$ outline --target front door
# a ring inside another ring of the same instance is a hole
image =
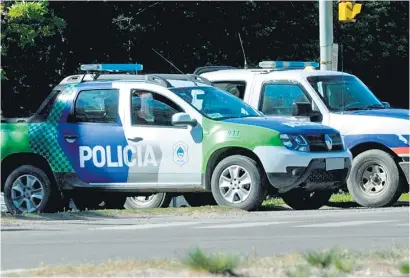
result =
[[[311,103],[307,93],[302,89],[301,85],[296,83],[284,82],[271,82],[263,85],[261,92],[258,109],[266,115],[274,117],[280,117],[293,118],[292,113],[292,107],[293,103]],[[309,117],[300,117],[299,120],[311,121]]]
[[[172,187],[191,187],[201,185],[202,151],[203,134],[201,125],[193,127],[189,126],[185,127],[176,127],[171,124],[172,115],[178,112],[185,112],[182,108],[174,102],[160,93],[151,91],[134,89],[123,89],[128,91],[123,94],[129,96],[128,101],[124,101],[130,109],[125,109],[129,115],[125,115],[125,133],[129,148],[127,160],[131,166],[129,170],[128,182],[141,188],[146,187],[159,187],[163,188]]]

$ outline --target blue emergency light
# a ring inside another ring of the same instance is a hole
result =
[[[259,63],[259,67],[263,68],[272,69],[303,69],[310,66],[311,67],[317,68],[319,67],[319,63],[315,62],[311,62],[293,61],[263,61]]]
[[[111,71],[120,72],[139,71],[143,70],[143,65],[141,64],[84,64],[79,68],[83,71]]]

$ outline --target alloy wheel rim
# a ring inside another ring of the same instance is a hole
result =
[[[13,204],[19,211],[28,213],[36,211],[41,205],[43,201],[45,191],[44,186],[40,180],[36,177],[32,175],[22,175],[17,178],[14,182],[11,189],[11,197]]]
[[[224,170],[221,174],[219,180],[219,189],[221,194],[224,199],[230,203],[234,204],[238,204],[244,202],[249,196],[251,192],[252,188],[252,180],[250,175],[248,171],[244,168],[238,165],[231,165]]]

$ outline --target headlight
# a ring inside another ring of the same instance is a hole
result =
[[[279,136],[285,147],[291,150],[306,152],[310,151],[309,150],[309,145],[306,140],[302,135],[280,134],[280,136]]]

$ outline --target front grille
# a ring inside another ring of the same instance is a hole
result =
[[[314,169],[316,170],[312,170],[305,182],[308,183],[319,183],[330,182],[334,180],[335,179],[333,174],[329,171],[327,171],[320,169]]]
[[[318,152],[337,151],[341,151],[343,150],[343,146],[342,139],[340,135],[341,134],[328,134],[332,141],[332,148],[330,151],[327,147],[325,140],[325,134],[309,134],[311,135],[306,135],[304,136],[310,147],[310,151],[313,152]]]
[[[328,183],[343,180],[347,174],[348,169],[343,169],[327,171],[323,169],[313,169],[309,174],[307,178],[304,182],[307,183]]]

